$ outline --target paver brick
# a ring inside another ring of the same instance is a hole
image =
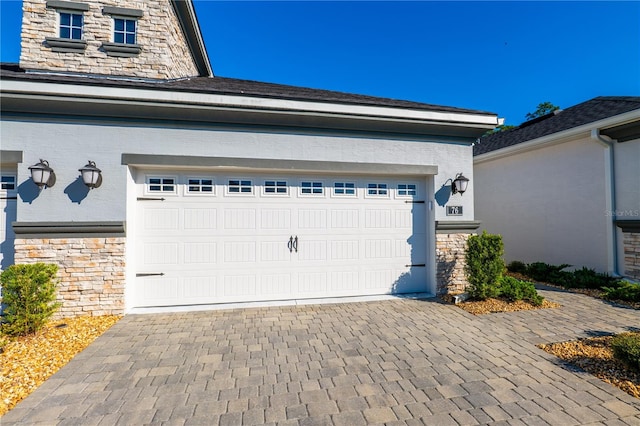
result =
[[[640,321],[640,312],[606,305],[586,296],[554,292],[544,296],[563,304],[563,308],[473,317],[461,311],[457,307],[412,300],[228,310],[125,317],[2,419],[3,426],[24,423],[76,424],[79,418],[86,424],[126,424],[125,414],[145,424],[313,424],[354,425],[384,422],[391,424],[547,424],[600,422],[607,425],[635,423],[640,414],[633,398],[585,373],[571,369],[535,347],[535,343],[585,336],[584,330],[621,330]]]

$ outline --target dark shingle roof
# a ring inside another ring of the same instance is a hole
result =
[[[294,86],[222,77],[198,77],[176,80],[138,80],[118,78],[108,78],[104,76],[69,75],[25,72],[17,64],[0,64],[0,78],[4,80],[12,79],[31,81],[108,86],[116,87],[191,92],[200,93],[234,95],[306,101],[401,108],[443,112],[480,114],[485,115],[496,115],[489,112],[429,104],[418,102],[378,97]]]
[[[524,123],[513,129],[484,136],[474,146],[474,152],[475,156],[532,140],[555,133],[583,125],[634,110],[640,109],[640,97],[631,97],[613,96],[609,97],[601,96],[557,112],[549,114],[543,118],[533,120]]]

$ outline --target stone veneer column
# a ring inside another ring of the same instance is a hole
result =
[[[437,295],[462,293],[466,290],[468,283],[464,269],[466,265],[466,254],[467,240],[471,234],[472,236],[481,223],[477,221],[437,221],[436,226],[436,273],[437,287],[436,291]]]
[[[624,275],[635,280],[640,280],[640,233],[632,232],[623,232],[624,258]]]
[[[450,233],[444,234],[440,233],[436,235],[436,264],[437,294],[454,294],[464,292],[468,284],[464,270],[466,263],[466,247],[467,239],[472,234],[464,233]]]
[[[13,226],[16,231],[16,238],[14,242],[16,264],[26,264],[39,262],[56,264],[59,268],[58,301],[63,304],[54,317],[61,318],[88,315],[120,315],[124,314],[125,266],[125,236],[90,235],[56,234],[50,228],[39,235],[23,232],[22,227],[30,227],[23,224],[18,224]],[[58,224],[55,228],[62,229]],[[32,225],[29,231],[33,231]]]

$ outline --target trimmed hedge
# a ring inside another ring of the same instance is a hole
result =
[[[470,285],[467,290],[468,293],[471,298],[481,300],[498,296],[499,292],[498,282],[505,268],[504,262],[502,258],[504,251],[504,246],[500,235],[493,235],[483,231],[482,235],[473,235],[469,237],[467,241],[466,262],[465,270]]]

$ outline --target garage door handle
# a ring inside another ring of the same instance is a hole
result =
[[[290,251],[290,254],[293,250],[293,236],[290,236],[290,238],[287,246]]]
[[[293,247],[296,253],[298,252],[298,237],[296,236],[293,242]]]
[[[140,277],[157,276],[163,276],[166,274],[162,273],[136,273],[136,277]]]

